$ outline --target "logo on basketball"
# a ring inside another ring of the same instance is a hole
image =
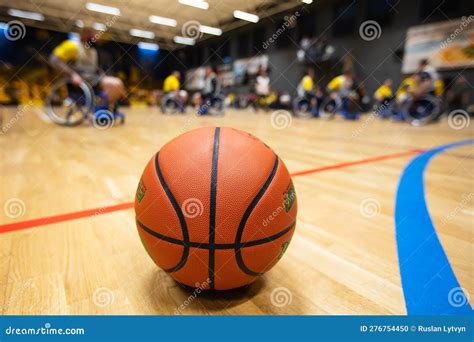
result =
[[[376,216],[380,213],[381,209],[381,205],[379,201],[373,198],[368,198],[364,200],[361,203],[359,208],[361,215],[367,218],[372,218]]]
[[[448,294],[448,301],[450,305],[457,308],[461,307],[465,305],[469,302],[470,298],[469,294],[466,290],[461,287],[456,287],[452,289],[451,289],[449,293]]]
[[[26,34],[26,28],[24,24],[20,21],[15,20],[7,23],[7,27],[4,31],[4,35],[6,39],[12,41],[16,41],[24,38]]]
[[[10,218],[16,218],[20,217],[24,215],[26,211],[26,207],[24,202],[21,199],[17,198],[11,198],[5,202],[4,207],[4,211],[6,216]]]
[[[470,119],[469,114],[465,111],[461,109],[457,109],[453,111],[451,111],[448,115],[448,123],[451,128],[456,130],[460,130],[469,127],[470,123]]]
[[[204,209],[203,204],[199,199],[195,198],[189,198],[184,201],[181,207],[184,216],[188,218],[195,218],[202,215]]]
[[[113,126],[114,124],[114,117],[113,113],[107,110],[100,110],[95,113],[95,117],[92,121],[93,126],[96,128],[100,130],[104,130],[109,128]]]
[[[189,38],[193,39],[197,39],[202,38],[203,34],[200,30],[200,23],[197,21],[191,20],[183,24],[181,31],[183,36]]]
[[[96,306],[101,307],[105,307],[112,304],[115,300],[113,292],[110,289],[103,287],[95,290],[93,294],[93,302]]]
[[[284,287],[279,287],[274,289],[271,293],[270,298],[272,305],[273,305],[280,308],[288,305],[292,303],[292,294],[290,290],[288,288]]]
[[[381,27],[378,22],[377,22],[373,20],[367,20],[362,23],[359,28],[359,33],[361,38],[366,41],[371,41],[377,39],[379,39],[382,33]]]
[[[285,110],[278,110],[274,112],[273,112],[271,116],[271,124],[273,128],[280,130],[284,129],[290,126],[292,122],[292,118],[291,113]]]

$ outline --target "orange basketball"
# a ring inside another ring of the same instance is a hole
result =
[[[167,143],[147,164],[139,183],[135,200],[136,220],[139,234],[148,253],[157,265],[177,281],[186,285],[206,289],[230,289],[240,287],[250,283],[274,266],[285,252],[294,233],[297,211],[297,202],[291,178],[282,160],[266,145],[254,136],[236,129],[207,127],[187,132]]]

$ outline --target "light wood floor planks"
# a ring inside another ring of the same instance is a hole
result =
[[[294,177],[299,204],[299,216],[295,235],[286,254],[275,268],[247,288],[223,293],[195,293],[178,285],[152,262],[139,241],[132,209],[84,218],[0,234],[0,306],[2,314],[232,314],[406,314],[398,266],[393,213],[395,194],[400,175],[413,154]],[[34,108],[22,115],[0,139],[0,184],[1,224],[16,222],[132,201],[139,177],[148,159],[168,140],[189,129],[208,125],[231,126],[251,132],[273,148],[293,172],[440,145],[473,137],[473,126],[460,130],[451,129],[446,121],[418,128],[402,123],[363,119],[357,122],[293,119],[288,127],[276,130],[269,114],[230,110],[225,117],[196,117],[192,115],[162,116],[157,109],[124,109],[128,116],[126,126],[99,131],[87,125],[68,129],[39,120]],[[474,294],[473,203],[474,184],[472,174],[474,163],[473,148],[468,146],[446,152],[433,160],[426,173],[427,203],[438,233],[460,283],[469,293]],[[15,117],[15,109],[11,108],[5,113],[4,124]],[[7,203],[18,205],[18,211],[8,213]]]

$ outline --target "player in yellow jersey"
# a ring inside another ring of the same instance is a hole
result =
[[[392,84],[393,84],[391,79],[387,79],[375,90],[373,97],[375,101],[374,106],[374,112],[379,115],[383,118],[387,118],[392,115],[393,93],[392,88]]]
[[[374,98],[377,102],[382,103],[388,100],[393,96],[392,87],[392,80],[390,79],[386,79],[383,83],[374,93]]]
[[[308,69],[300,81],[300,82],[297,89],[298,95],[298,96],[303,97],[311,97],[314,85],[314,73],[313,69],[309,68]]]
[[[163,90],[165,94],[167,94],[171,92],[175,92],[176,93],[179,91],[180,87],[180,74],[179,72],[175,70],[170,75],[165,78],[163,86]]]
[[[187,94],[184,90],[180,90],[181,85],[180,80],[181,76],[179,71],[175,70],[169,75],[165,79],[163,85],[163,90],[165,97],[163,98],[162,107],[163,112],[166,112],[169,105],[177,106],[180,112],[183,113],[185,112],[185,105]]]
[[[100,90],[97,95],[95,111],[96,113],[100,110],[108,110],[114,113],[114,117],[118,117],[124,120],[124,115],[117,110],[117,101],[127,94],[123,83],[118,77],[107,76],[100,73],[99,68],[97,51],[94,47],[95,37],[95,30],[88,28],[83,28],[80,33],[80,41],[71,40],[67,40],[63,42],[55,48],[50,56],[50,63],[52,67],[66,74],[74,85],[78,86],[84,81],[94,86],[97,85]]]

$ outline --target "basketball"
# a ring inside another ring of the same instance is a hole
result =
[[[146,166],[139,183],[135,199],[136,222],[139,234],[145,248],[155,263],[178,282],[192,287],[221,290],[241,287],[252,282],[275,265],[287,249],[295,228],[297,209],[297,202],[293,184],[286,166],[273,150],[251,134],[233,128],[205,127],[187,132],[168,142],[151,159]]]

